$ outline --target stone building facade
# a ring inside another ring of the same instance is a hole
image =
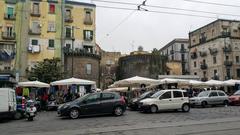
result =
[[[118,80],[128,78],[135,76],[138,76],[152,78],[158,79],[158,75],[165,74],[166,72],[166,65],[167,59],[166,57],[159,54],[147,53],[137,53],[135,52],[134,54],[122,57],[119,60],[119,64],[118,68],[117,77]]]
[[[178,38],[173,40],[166,45],[160,49],[161,54],[164,55],[168,57],[168,61],[174,63],[176,66],[176,62],[177,63],[181,65],[181,74],[189,74],[189,66],[188,55],[189,50],[188,48],[189,44],[189,40],[187,39]],[[180,71],[175,71],[178,72]]]
[[[66,52],[65,50],[65,56],[64,61],[65,65],[64,66],[64,70],[67,74],[65,76],[69,78],[72,77],[84,79],[95,81],[97,85],[98,88],[100,84],[100,61],[101,57],[99,55],[87,53],[75,52],[72,55],[72,52]]]
[[[189,33],[190,47],[189,45],[190,53],[189,52],[190,73],[193,75],[197,75],[201,77],[202,81],[206,81],[212,79],[220,80],[235,79],[240,79],[240,25],[240,21],[230,20],[225,20],[219,19],[215,21],[200,28]]]
[[[113,84],[116,80],[116,76],[118,64],[118,61],[121,56],[121,52],[111,52],[101,51],[101,57],[100,68],[101,72],[100,79],[101,80],[100,84],[100,88],[102,89],[106,89],[109,85]]]

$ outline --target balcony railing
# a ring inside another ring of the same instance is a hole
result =
[[[201,81],[205,82],[209,80],[208,79],[207,77],[203,77],[202,79],[201,77]]]
[[[11,40],[15,40],[16,36],[16,34],[15,33],[11,33],[11,34],[8,32],[2,32],[2,38],[4,39]]]
[[[5,13],[4,15],[4,19],[9,20],[15,20],[16,18],[16,14],[9,14]]]
[[[203,57],[207,56],[207,52],[202,51],[198,53],[201,55],[199,56]]]
[[[6,0],[4,1],[8,4],[16,4],[18,0]]]
[[[203,71],[204,70],[208,68],[207,64],[201,64],[200,67]]]
[[[191,53],[191,57],[192,59],[196,59],[197,57],[197,53],[195,52],[193,53]]]
[[[185,49],[180,49],[180,53],[186,53],[188,51]]]
[[[29,29],[29,34],[32,35],[41,35],[41,30],[39,29],[35,30],[31,29]]]
[[[224,65],[227,66],[232,66],[233,62],[232,64],[232,61],[226,60],[228,61],[224,61]]]
[[[221,33],[222,37],[227,37],[231,36],[231,33],[229,32],[223,32]]]
[[[205,37],[203,37],[199,39],[199,43],[205,43],[207,38]]]
[[[65,22],[70,23],[74,22],[73,21],[73,17],[71,16],[65,16]]]
[[[232,49],[229,45],[228,48],[226,45],[223,49],[223,50],[225,53],[229,53],[233,50]]]
[[[31,16],[38,17],[42,16],[41,15],[39,11],[37,12],[32,11],[31,14]]]
[[[217,54],[218,52],[217,48],[209,48],[210,54],[213,55]]]
[[[83,49],[75,48],[75,50],[70,49],[72,48],[64,47],[63,50],[64,54],[67,55],[83,56],[93,57],[99,59],[101,59],[101,56],[97,54],[89,52],[88,51]]]

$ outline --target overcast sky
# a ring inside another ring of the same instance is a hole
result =
[[[93,3],[97,5],[96,16],[96,41],[101,47],[103,49],[107,51],[120,51],[123,53],[128,53],[134,50],[137,50],[138,46],[142,45],[145,51],[150,51],[154,48],[159,49],[175,38],[188,38],[188,33],[217,19],[218,18],[225,19],[229,19],[240,20],[240,4],[240,0],[196,0],[198,1],[219,3],[231,5],[239,5],[239,7],[235,7],[214,5],[200,3],[196,3],[188,1],[182,0],[147,0],[146,5],[162,6],[174,8],[180,8],[193,10],[197,10],[229,14],[239,15],[239,16],[213,15],[215,14],[198,13],[167,9],[153,8],[146,7],[149,11],[154,11],[180,13],[195,15],[208,16],[215,17],[213,18],[207,18],[190,16],[174,15],[170,14],[156,13],[140,11],[135,11],[111,9],[103,8],[97,6],[106,6],[128,8],[134,9],[138,7],[132,6],[99,2],[92,0],[76,0],[74,1],[89,2]],[[105,0],[107,1],[120,2],[137,3],[141,4],[143,0]],[[132,14],[127,20],[123,21],[131,12]]]

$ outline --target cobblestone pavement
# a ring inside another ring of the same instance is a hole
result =
[[[33,122],[29,122],[24,119],[16,121],[5,121],[0,123],[0,127],[1,135],[10,134],[12,135],[17,134],[34,133],[45,132],[60,131],[81,129],[85,129],[100,128],[124,126],[130,126],[138,124],[153,124],[151,125],[162,123],[174,123],[178,122],[182,123],[190,121],[211,120],[225,118],[231,118],[240,117],[240,106],[231,106],[229,107],[224,107],[202,108],[197,108],[191,109],[190,113],[176,112],[161,112],[154,114],[149,114],[132,111],[126,111],[124,115],[120,117],[110,116],[105,116],[85,117],[74,120],[69,119],[65,118],[61,118],[57,117],[56,112],[53,111],[49,112],[40,112],[36,118]],[[144,129],[143,131],[148,131],[148,129]],[[120,135],[124,134],[116,132]]]

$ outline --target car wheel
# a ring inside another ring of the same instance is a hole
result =
[[[156,105],[152,105],[150,109],[151,114],[152,113],[156,113],[158,110],[157,106]]]
[[[70,113],[70,117],[73,119],[75,119],[79,117],[79,110],[76,108],[72,108],[74,109],[71,109]]]
[[[201,105],[204,109],[207,105],[207,102],[205,101],[204,100],[201,104]]]
[[[23,115],[19,112],[17,112],[14,114],[14,118],[15,120],[19,120],[22,116]]]
[[[119,116],[121,116],[123,114],[123,110],[122,107],[118,106],[116,107],[115,107],[114,111],[114,115]]]
[[[182,111],[185,112],[189,112],[190,110],[190,105],[188,104],[183,104],[182,107]]]
[[[228,106],[229,105],[229,101],[225,100],[223,103],[223,105]]]

